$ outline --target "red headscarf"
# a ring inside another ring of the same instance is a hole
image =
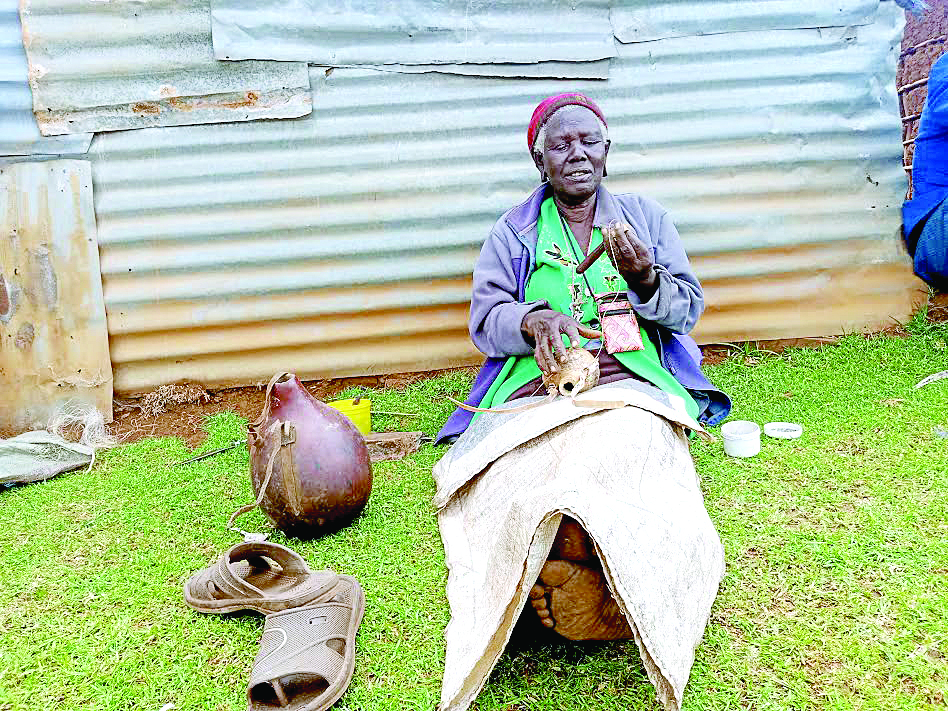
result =
[[[601,110],[594,101],[582,94],[576,93],[566,93],[544,99],[534,111],[528,127],[527,137],[528,149],[532,153],[535,140],[538,132],[542,126],[555,111],[569,105],[581,106],[590,110],[607,126],[605,118]]]

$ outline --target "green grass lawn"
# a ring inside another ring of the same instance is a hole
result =
[[[734,417],[758,421],[789,420],[805,425],[799,441],[764,440],[761,455],[748,461],[725,458],[721,442],[692,445],[708,508],[726,548],[727,571],[685,693],[685,709],[943,709],[948,692],[948,444],[936,428],[948,428],[948,379],[917,390],[913,384],[935,371],[948,370],[948,327],[929,324],[921,314],[910,324],[911,338],[849,336],[821,350],[792,350],[779,357],[747,348],[707,371],[735,399]],[[193,465],[175,466],[190,453],[178,439],[151,439],[104,453],[94,469],[0,492],[0,710],[109,709],[245,710],[245,685],[263,624],[258,616],[205,617],[187,609],[180,594],[184,580],[238,540],[224,528],[229,513],[250,498],[247,453],[239,449]],[[376,464],[374,494],[356,525],[325,539],[305,543],[273,536],[301,552],[314,568],[328,567],[357,576],[367,592],[367,612],[360,631],[355,679],[337,708],[353,710],[434,709],[439,697],[447,609],[444,560],[433,507],[431,469],[444,450],[427,445],[408,460]],[[521,640],[504,657],[476,703],[479,710],[658,709],[632,643],[542,645]],[[437,429],[453,407],[443,397],[465,395],[471,377],[456,373],[395,391],[350,391],[370,394],[377,409],[420,413],[420,417],[375,417],[376,430]],[[207,450],[244,435],[245,422],[234,415],[211,417]],[[265,521],[257,511],[241,519],[245,528],[260,530]]]

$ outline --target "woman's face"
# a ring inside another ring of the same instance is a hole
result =
[[[534,155],[538,168],[546,173],[556,196],[565,203],[580,203],[595,193],[602,179],[610,143],[605,140],[596,116],[591,110],[576,105],[560,110],[546,124],[543,156]]]

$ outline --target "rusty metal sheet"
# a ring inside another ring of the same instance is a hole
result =
[[[23,48],[17,0],[0,0],[0,156],[56,155],[61,154],[81,154],[87,152],[92,136],[88,133],[59,137],[45,137],[41,135],[32,111],[32,96],[28,82],[28,65]]]
[[[312,104],[306,64],[254,61],[222,64],[214,58],[210,29],[210,0],[113,0],[21,0],[20,10],[35,116],[43,136],[140,128],[297,117],[310,113]]]
[[[895,3],[885,2],[871,23],[844,30],[777,30],[676,38],[619,46],[607,81],[521,80],[312,67],[311,81],[318,99],[313,115],[302,120],[155,129],[98,135],[91,146],[102,266],[117,390],[137,393],[181,378],[216,386],[265,382],[274,371],[291,370],[311,379],[425,370],[480,361],[466,331],[471,268],[493,221],[536,186],[537,175],[525,147],[525,128],[537,100],[560,91],[584,90],[605,109],[613,142],[606,185],[614,192],[634,191],[654,197],[669,209],[706,288],[708,308],[695,333],[700,340],[818,336],[886,325],[910,313],[917,286],[896,235],[905,186],[894,75],[902,18]]]
[[[271,59],[304,61],[322,65],[531,63],[545,61],[578,62],[597,60],[615,56],[608,0],[549,0],[541,5],[529,2],[471,2],[467,0],[353,0],[343,3],[332,0],[287,0],[267,3],[266,9],[254,0],[212,0],[214,50],[218,60]]]
[[[91,167],[87,161],[59,160],[50,162],[13,164],[0,168],[0,386],[4,395],[0,403],[0,424],[16,426],[44,425],[52,412],[62,404],[94,405],[111,421],[112,375],[93,204]]]
[[[778,29],[791,29],[864,25],[873,21],[880,0],[735,0],[728,2],[717,0],[619,0],[611,7],[611,20],[616,39],[625,43],[649,41],[677,37]]]

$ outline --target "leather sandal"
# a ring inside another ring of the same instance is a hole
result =
[[[297,553],[281,545],[269,542],[244,542],[233,546],[222,555],[215,564],[194,574],[184,585],[184,598],[189,607],[202,613],[219,614],[248,610],[269,614],[327,599],[333,596],[340,577],[331,571],[313,571]]]
[[[254,662],[247,693],[250,711],[323,711],[333,705],[345,692],[353,676],[356,634],[364,614],[365,598],[362,588],[352,576],[340,575],[332,599],[268,615],[266,619],[259,652]]]

